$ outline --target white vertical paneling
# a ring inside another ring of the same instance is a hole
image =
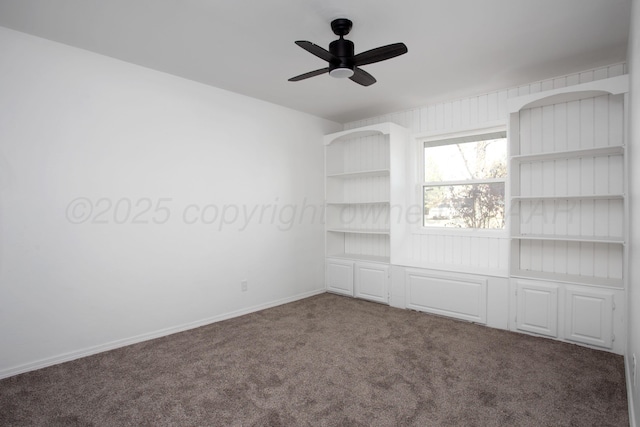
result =
[[[444,256],[443,263],[449,265],[454,265],[453,258],[454,260],[453,251],[454,251],[453,244],[453,236],[449,235],[442,236],[444,242],[444,246],[442,247],[442,251]]]
[[[594,247],[594,243],[588,242],[579,242],[579,274],[583,276],[592,277],[594,276],[594,253],[595,255]]]
[[[608,137],[609,133],[609,114],[608,110],[609,106],[609,95],[605,95],[594,98],[594,146],[599,147],[604,147],[609,145]]]
[[[499,267],[500,271],[508,271],[509,267],[509,257],[510,243],[509,239],[498,239],[500,248],[500,256],[498,257],[499,261]]]
[[[555,269],[555,263],[554,265],[555,257],[555,241],[541,241],[542,245],[542,271],[549,272],[553,272]]]
[[[420,128],[419,132],[426,132],[428,129],[429,118],[428,113],[429,109],[425,107],[420,109]]]
[[[432,131],[436,129],[437,118],[436,105],[430,105],[428,108],[428,112],[427,129],[425,130]]]
[[[460,241],[461,248],[460,265],[467,266],[471,265],[472,260],[475,256],[475,253],[471,251],[470,239],[465,236],[465,238],[461,238]]]
[[[443,103],[439,103],[434,106],[434,115],[435,113],[434,119],[432,123],[431,129],[436,130],[443,130],[444,128],[444,105]]]
[[[555,186],[553,195],[554,194],[558,196],[564,196],[568,195],[568,181],[569,177],[567,175],[567,164],[566,160],[559,159],[553,162],[554,170],[554,180],[555,178],[554,186]]]
[[[593,235],[597,237],[606,237],[611,236],[609,224],[611,224],[611,216],[608,214],[611,212],[610,207],[611,203],[616,201],[604,200],[593,200],[593,216],[595,220],[593,227]]]
[[[580,132],[581,128],[580,121],[580,101],[576,101],[567,103],[567,150],[575,150],[581,147],[581,137]]]
[[[567,86],[567,81],[566,76],[562,76],[564,77],[555,78],[553,81],[553,89],[555,89],[565,87]]]
[[[506,106],[508,97],[508,91],[506,90],[502,90],[497,93],[497,115],[496,119],[501,119],[507,116],[507,108]]]
[[[608,273],[608,277],[614,279],[622,279],[623,275],[623,249],[622,245],[610,244],[608,247],[609,258],[608,263],[609,268]]]
[[[483,123],[488,121],[488,95],[485,94],[478,97],[478,123]]]
[[[495,270],[498,270],[500,265],[499,259],[500,255],[500,248],[499,239],[493,238],[489,238],[487,243],[489,247],[488,250],[488,267]]]
[[[520,147],[512,147],[512,155],[575,150],[582,148],[624,144],[623,95],[618,95],[565,103],[522,111],[519,119]],[[423,107],[345,124],[345,129],[391,121],[409,128],[413,133],[455,130],[505,118],[508,98],[625,74],[625,64],[621,63],[476,96],[427,105]],[[623,193],[623,156],[613,155],[587,159],[574,158],[514,165],[520,172],[520,186],[511,189],[512,195],[533,196],[549,195],[564,196]],[[597,200],[582,204],[574,200],[553,200],[542,203],[522,201],[520,217],[516,219],[521,233],[567,236],[621,237],[623,233],[624,203],[620,200]],[[515,261],[521,269],[566,274],[578,275],[585,274],[581,265],[590,261],[593,266],[592,275],[599,277],[607,270],[605,277],[620,278],[622,269],[622,245],[599,244],[583,250],[577,242],[557,242],[547,243],[523,241],[521,254]],[[456,266],[507,272],[509,239],[457,236],[448,239],[443,235],[431,234],[412,235],[410,258],[421,264]],[[375,147],[366,153],[354,147],[349,152],[349,160],[344,167],[357,167],[361,170],[388,167],[388,162],[383,166],[372,159],[383,159]],[[365,194],[376,197],[384,192],[376,193],[375,187],[381,183],[368,179]],[[351,236],[348,241],[358,241],[364,251],[367,238]],[[388,147],[381,147],[380,152],[388,151]],[[499,249],[496,256],[496,241]]]
[[[580,236],[586,237],[590,237],[594,235],[595,226],[594,207],[594,200],[581,200],[580,203],[580,213],[581,223]],[[602,218],[603,220],[606,218]]]
[[[543,162],[538,161],[530,163],[531,171],[531,181],[530,194],[534,196],[538,196],[542,195],[543,187],[542,188],[543,182]]]
[[[542,131],[543,127],[542,118],[542,108],[533,108],[530,112],[530,116],[531,122],[530,126],[531,128],[530,143],[529,141],[530,146],[527,151],[532,154],[541,153],[543,145],[542,138]]]
[[[580,78],[579,74],[575,74],[567,76],[566,77],[566,85],[569,86],[576,85],[580,83]]]
[[[599,69],[594,70],[593,79],[594,80],[600,80],[609,77],[609,69],[608,67],[604,67]]]
[[[566,103],[553,105],[553,129],[554,147],[555,151],[568,151],[567,114],[568,107]]]
[[[486,95],[487,99],[487,112],[486,121],[493,121],[498,120],[498,92],[493,92]]]
[[[455,128],[460,128],[462,125],[461,104],[461,100],[457,100],[452,102],[451,112],[452,118],[452,127]]]
[[[568,177],[568,195],[579,195],[581,194],[580,190],[581,186],[580,177],[580,173],[581,159],[577,158],[571,158],[561,161],[557,162],[566,166],[566,173]]]
[[[608,245],[598,244],[594,244],[594,253],[593,276],[595,277],[608,278]]]
[[[555,233],[557,235],[563,236],[569,235],[568,226],[569,222],[573,219],[575,205],[575,201],[563,200],[556,200],[555,203],[554,217]]]
[[[422,110],[420,109],[416,109],[412,110],[413,115],[413,119],[412,123],[411,132],[414,133],[422,132],[422,113],[421,115]]]
[[[535,86],[537,84],[533,83],[529,85],[518,86],[517,94],[514,96],[522,96],[527,95],[531,93],[535,93],[536,92],[532,92],[531,88]],[[538,86],[538,90],[536,91],[539,91],[539,83]]]
[[[567,266],[566,273],[569,275],[573,275],[577,276],[580,272],[580,247],[581,243],[577,242],[558,242],[558,244],[566,247],[567,253]]]
[[[541,91],[548,91],[553,89],[554,87],[554,79],[549,79],[551,80],[546,80],[541,82]]]
[[[453,127],[453,109],[452,102],[447,102],[443,104],[443,116],[442,125],[441,129],[449,129]]]
[[[613,77],[625,74],[624,65],[625,64],[616,64],[608,67],[608,77]]]
[[[531,109],[526,109],[521,112],[519,116],[520,117],[519,122],[520,133],[519,134],[519,143],[516,149],[517,153],[512,153],[515,155],[519,154],[524,155],[531,154],[531,147],[532,143],[531,141],[532,137],[531,122]]]
[[[555,161],[545,161],[541,162],[542,176],[542,189],[540,194],[546,194],[555,195],[556,193],[555,163]]]
[[[594,71],[592,70],[588,70],[590,71],[587,71],[579,73],[580,84],[581,83],[585,83],[590,82],[594,80]]]
[[[624,191],[624,176],[623,172],[624,164],[622,156],[609,156],[609,191],[613,194],[622,194]]]
[[[469,99],[469,123],[470,125],[474,125],[478,124],[479,120],[479,108],[478,97],[472,97],[470,98]]]
[[[583,196],[594,195],[594,158],[585,157],[580,159],[579,166],[579,174],[575,177],[579,177],[581,189],[579,195]]]
[[[567,235],[572,236],[579,236],[581,228],[580,207],[580,201],[571,200],[567,202],[568,210]]]
[[[565,244],[561,244],[564,242],[555,242],[554,248],[555,266],[554,270],[551,272],[558,274],[568,274],[567,269],[567,248]]]
[[[579,148],[589,148],[594,147],[595,143],[594,138],[594,123],[595,119],[594,114],[594,99],[585,99],[580,101],[580,139]]]
[[[609,178],[610,172],[614,172],[609,170],[609,157],[598,157],[594,159],[594,194],[607,194],[609,187]]]
[[[541,152],[548,152],[557,151],[555,147],[555,142],[554,138],[555,134],[554,107],[553,105],[549,106],[542,107],[542,126],[541,133],[542,137],[541,146]]]
[[[608,209],[609,221],[607,222],[608,234],[603,234],[603,237],[607,235],[616,238],[622,239],[624,235],[624,205],[623,200],[611,200],[607,201],[606,205]],[[603,210],[605,209],[603,204]]]
[[[454,265],[463,265],[462,262],[463,262],[462,257],[463,237],[456,235],[452,237],[452,244],[451,263]]]
[[[461,112],[461,125],[464,127],[468,127],[470,123],[470,99],[466,98],[462,100],[461,100],[460,104]]]
[[[609,96],[609,133],[608,137],[609,145],[616,146],[624,145],[624,114],[623,110],[624,106],[623,102],[624,100],[623,95],[617,96]]]

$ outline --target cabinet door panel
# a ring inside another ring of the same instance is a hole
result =
[[[557,310],[558,300],[558,287],[552,284],[524,281],[517,281],[517,328],[521,330],[554,337],[558,336],[557,330],[558,318]]]
[[[565,338],[574,341],[603,347],[607,348],[611,348],[612,342],[613,295],[610,293],[576,289],[566,289]]]
[[[431,273],[421,272],[417,270],[406,270],[406,304],[408,308],[417,310],[466,320],[479,323],[486,324],[487,312],[487,279],[472,279],[453,274],[449,275],[442,275]]]
[[[388,278],[389,268],[387,265],[368,263],[362,263],[360,262],[356,264],[355,280],[356,278],[355,289],[355,296],[359,298],[366,299],[378,302],[388,303]]]
[[[338,260],[326,260],[326,283],[328,291],[346,295],[353,296],[354,282],[353,278],[354,272],[354,264],[352,261]]]

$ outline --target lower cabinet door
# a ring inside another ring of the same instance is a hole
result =
[[[613,293],[592,290],[588,290],[577,288],[567,288],[565,295],[565,339],[578,342],[607,348],[611,348],[613,343]]]
[[[389,299],[388,296],[389,269],[388,265],[372,263],[358,262],[355,265],[355,297],[388,304]]]
[[[521,330],[558,338],[558,286],[550,283],[535,282],[523,280],[517,280],[517,328]]]
[[[354,296],[354,262],[352,261],[336,259],[326,259],[326,285],[328,291],[345,295]]]

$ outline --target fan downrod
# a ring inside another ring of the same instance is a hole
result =
[[[348,35],[353,25],[351,20],[344,18],[340,18],[332,21],[331,24],[332,31],[337,35],[341,37]]]

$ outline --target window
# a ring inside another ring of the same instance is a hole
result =
[[[424,227],[442,227],[476,229],[503,229],[505,225],[505,183],[507,172],[507,149],[506,130],[490,132],[424,142],[424,181],[422,185],[422,196],[424,205],[423,222]]]

